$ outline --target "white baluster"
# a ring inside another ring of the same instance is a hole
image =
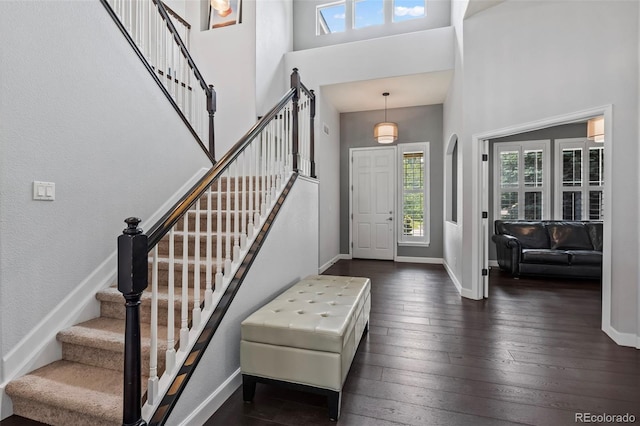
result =
[[[174,368],[176,355],[175,348],[175,342],[174,329],[175,325],[174,316],[174,306],[175,270],[175,260],[174,247],[175,239],[174,228],[172,228],[169,233],[168,285],[168,296],[167,329],[167,347],[165,359],[166,371],[172,371]]]
[[[187,211],[184,216],[184,226],[183,231],[184,235],[183,240],[182,266],[181,301],[181,318],[180,341],[180,351],[186,351],[189,344],[188,313],[188,284],[189,280],[188,273],[189,266],[188,257],[188,220],[189,212]]]
[[[230,168],[227,168],[225,173],[226,193],[225,220],[226,224],[225,241],[225,260],[224,273],[225,277],[230,277],[231,271],[231,241],[232,237],[231,232],[231,177]]]
[[[149,404],[153,405],[156,401],[158,393],[158,375],[157,366],[158,358],[157,354],[158,342],[158,248],[156,244],[153,250],[152,255],[152,289],[151,306],[150,329],[150,360],[149,364],[150,368],[149,374],[147,396],[147,400]]]
[[[255,201],[254,204],[254,226],[256,233],[260,224],[260,215],[261,207],[260,203],[261,197],[261,190],[260,167],[260,147],[261,135],[258,135],[257,138],[252,141],[253,152],[254,172],[255,187],[254,194]]]
[[[205,302],[205,309],[208,310],[212,309],[212,277],[213,273],[212,270],[213,266],[212,227],[212,193],[211,195],[212,186],[207,191],[207,207],[206,246],[206,279]],[[220,256],[218,253],[216,261],[220,262]],[[216,241],[216,246],[220,243]],[[216,286],[217,288],[217,281]]]
[[[200,233],[201,219],[200,201],[199,198],[196,202],[196,212],[194,252],[194,298],[192,316],[192,327],[195,328],[199,326],[201,319],[200,296]]]
[[[241,224],[240,247],[241,250],[245,250],[247,243],[247,207],[246,203],[247,185],[246,154],[246,150],[244,150],[237,159],[240,167],[240,173],[242,181],[241,189],[240,194],[241,198],[241,202],[239,206],[241,210]]]
[[[247,147],[248,157],[248,172],[247,170],[248,178],[248,216],[247,233],[248,239],[253,239],[254,235],[254,213],[253,209],[254,205],[253,201],[254,201],[253,188],[255,176],[253,169],[254,161],[254,144],[253,142]]]
[[[275,151],[276,139],[276,127],[277,123],[276,120],[272,120],[270,124],[271,130],[270,147],[269,151],[270,161],[270,173],[271,195],[271,203],[274,203],[276,199],[276,180],[277,180]]]
[[[234,237],[233,258],[233,262],[238,262],[239,260],[240,250],[239,239],[240,241],[239,230],[240,215],[239,182],[239,178],[238,174],[239,170],[239,162],[237,158],[230,167],[233,167],[234,173],[234,197],[233,201],[234,207],[233,206]]]
[[[126,18],[127,24],[127,30],[130,34],[132,33],[132,29],[133,7],[133,3],[134,2],[130,1],[126,3],[128,4],[127,12],[127,20]]]
[[[267,172],[266,168],[267,164],[267,127],[261,134],[261,150],[260,154],[261,164],[261,174],[262,184],[261,188],[262,196],[260,212],[262,217],[266,217],[266,211],[267,207],[268,197],[269,190],[267,186]]]
[[[276,187],[279,189],[282,183],[282,177],[280,164],[282,139],[282,130],[283,116],[281,111],[277,116],[275,121],[276,133],[275,158]]]
[[[223,265],[222,248],[224,239],[223,236],[224,234],[222,228],[222,212],[223,214],[222,205],[223,205],[222,198],[222,177],[219,177],[216,183],[217,185],[217,193],[216,216],[217,223],[216,230],[216,265],[215,290],[218,292],[222,291],[223,283]]]

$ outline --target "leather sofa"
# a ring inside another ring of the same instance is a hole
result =
[[[497,258],[500,269],[510,273],[515,277],[526,275],[551,276],[596,279],[601,277],[602,265],[603,223],[594,221],[558,221],[554,220],[540,221],[523,221],[495,220],[495,233],[492,237],[497,249]]]

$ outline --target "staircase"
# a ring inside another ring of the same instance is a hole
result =
[[[101,291],[96,295],[101,307],[101,316],[60,331],[56,337],[62,347],[62,359],[39,369],[10,383],[6,390],[12,400],[15,414],[45,423],[56,425],[122,425],[122,390],[125,314],[122,295],[114,285]],[[142,334],[142,372],[149,371],[151,307],[152,291],[148,289],[143,293],[141,308]],[[158,352],[167,350],[167,325],[169,290],[168,286],[160,286],[157,293],[159,310],[158,322],[163,325],[158,327],[158,336],[166,336],[159,339]],[[209,196],[208,192],[200,201],[201,210],[197,213],[195,208],[188,210],[188,252],[195,253],[195,231],[196,217],[200,216],[200,227],[206,229],[207,203]],[[173,269],[176,277],[174,292],[174,335],[179,336],[181,321],[182,302],[181,298],[183,261],[177,258]],[[159,282],[166,282],[169,266],[169,234],[158,245],[158,260]],[[214,228],[211,234],[214,253],[218,244],[226,244],[227,234]],[[184,231],[174,231],[174,251],[183,247]],[[188,260],[188,280],[194,282],[194,259],[191,255]],[[242,191],[241,195],[261,198],[259,186],[254,186],[252,193]],[[206,253],[206,233],[200,237],[200,252]],[[189,288],[188,306],[193,306],[195,298],[193,288]],[[213,222],[217,223],[218,210],[216,204],[212,203]],[[165,371],[164,359],[160,359],[158,365],[158,376]],[[204,286],[200,291],[198,300],[204,300],[205,292]],[[212,199],[217,200],[217,186],[211,192]],[[226,191],[223,198],[223,210],[228,203]],[[143,376],[142,385],[145,392],[148,378]],[[181,219],[176,228],[183,229],[185,219]],[[227,220],[233,220],[223,216],[221,223],[225,228]],[[202,282],[206,280],[204,268],[200,273]],[[234,205],[238,202],[232,195],[230,205]],[[189,310],[188,321],[192,322],[192,311]],[[225,181],[221,186],[224,192],[227,185]],[[179,340],[174,347],[178,350]]]
[[[315,95],[303,85],[295,68],[291,78],[291,90],[240,139],[157,223],[148,227],[146,236],[138,226],[139,219],[127,218],[128,227],[119,238],[119,281],[95,294],[100,306],[100,316],[58,332],[56,338],[62,349],[62,358],[8,383],[4,391],[11,399],[15,415],[53,425],[110,425],[133,424],[163,424],[214,334],[258,252],[277,213],[298,175],[315,177],[314,138]],[[201,77],[161,3],[156,0],[140,0],[135,3],[101,0],[142,60],[155,51],[156,65],[145,64],[184,120],[197,141],[213,161],[213,113],[215,109],[215,94]],[[164,21],[171,34],[163,42],[174,40],[178,46],[152,44],[144,34],[165,31]],[[143,17],[140,31],[131,26],[136,16]],[[204,91],[188,99],[196,84]],[[108,3],[123,8],[120,18]],[[150,15],[155,6],[163,19]],[[206,109],[196,108],[194,103],[204,101]],[[205,135],[209,136],[209,149],[204,146]],[[191,87],[189,73],[193,73],[195,85]],[[136,3],[140,8],[122,7]],[[204,130],[208,115],[209,131]]]

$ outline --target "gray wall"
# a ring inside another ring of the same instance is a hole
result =
[[[369,39],[442,27],[450,26],[450,12],[451,4],[449,0],[431,0],[427,1],[426,17],[398,23],[388,22],[382,25],[361,28],[353,30],[349,28],[349,24],[346,25],[346,31],[338,33],[316,36],[316,6],[328,3],[332,0],[298,0],[293,2],[293,18],[294,50],[300,50],[349,42]],[[349,6],[352,2],[347,2],[345,22],[351,22],[352,16]],[[385,0],[385,7],[390,8],[390,0]]]
[[[435,105],[391,109],[387,111],[388,120],[398,123],[399,131],[398,144],[414,142],[429,142],[430,156],[430,162],[428,171],[431,209],[430,234],[430,247],[398,247],[398,256],[443,258],[442,230],[443,216],[443,135],[442,131],[443,121],[443,109],[441,104]],[[373,139],[373,126],[384,119],[384,110],[344,113],[340,114],[340,252],[344,254],[349,253],[349,148],[380,147]]]
[[[555,185],[554,181],[555,145],[555,139],[577,138],[586,137],[587,133],[586,123],[575,123],[547,128],[506,137],[493,139],[489,141],[489,209],[490,236],[494,234],[494,213],[493,208],[494,198],[494,181],[493,177],[494,169],[497,165],[493,162],[494,156],[494,143],[501,142],[510,142],[540,140],[551,140],[550,155],[551,166],[550,199],[551,203],[550,210],[553,215],[554,209],[554,193]],[[497,260],[495,244],[490,239],[489,250],[489,260]]]

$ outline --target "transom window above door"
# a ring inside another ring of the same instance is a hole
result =
[[[426,0],[340,0],[318,5],[316,9],[316,35],[324,35],[360,29],[388,24],[394,24],[426,17]]]

